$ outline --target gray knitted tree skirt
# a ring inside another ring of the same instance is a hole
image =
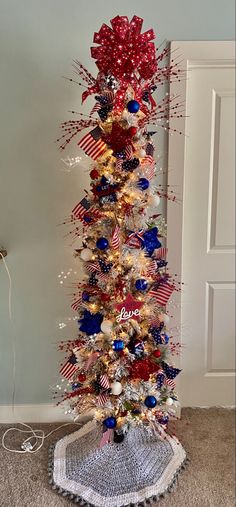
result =
[[[99,448],[102,435],[102,429],[94,421],[90,421],[79,430],[59,440],[50,450],[49,476],[52,487],[59,493],[80,505],[102,507],[117,507],[137,505],[147,505],[161,497],[175,486],[177,475],[187,462],[186,453],[182,446],[175,437],[167,436],[166,440],[160,439],[156,433],[137,428],[130,429],[123,442],[118,444],[112,443]]]

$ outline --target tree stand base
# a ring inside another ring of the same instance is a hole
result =
[[[50,483],[57,492],[78,504],[89,507],[107,507],[144,506],[156,501],[166,493],[175,487],[176,479],[181,469],[185,467],[188,460],[185,450],[175,437],[167,436],[166,440],[162,440],[156,433],[137,428],[130,429],[123,442],[118,444],[112,443],[101,448],[99,446],[102,436],[102,429],[94,421],[90,421],[79,430],[59,440],[54,446],[50,447],[50,458],[49,469]]]

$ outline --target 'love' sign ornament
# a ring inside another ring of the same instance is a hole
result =
[[[116,318],[117,323],[118,322],[122,322],[126,321],[130,319],[137,320],[139,320],[140,314],[140,310],[144,303],[140,301],[135,300],[131,294],[129,293],[124,301],[115,305],[115,309],[119,312],[119,314]]]

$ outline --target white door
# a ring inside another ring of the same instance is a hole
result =
[[[234,146],[235,132],[235,89],[234,46],[233,42],[174,42],[172,46],[173,55],[177,52],[183,56],[187,80],[172,87],[170,91],[185,94],[187,118],[178,125],[184,133],[177,140],[170,136],[169,175],[169,184],[177,185],[183,200],[183,208],[176,211],[173,204],[168,205],[168,243],[170,255],[170,267],[177,272],[182,272],[183,287],[179,307],[175,309],[175,319],[181,323],[182,354],[180,362],[183,369],[179,384],[180,396],[183,406],[230,406],[235,404],[234,388],[235,326],[235,158]]]

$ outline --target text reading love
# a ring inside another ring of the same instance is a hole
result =
[[[119,312],[118,316],[116,318],[117,322],[119,322],[126,321],[130,319],[139,320],[140,316],[140,310],[142,307],[144,303],[140,301],[135,300],[131,294],[128,294],[125,300],[122,301],[122,302],[115,305],[115,309]]]

